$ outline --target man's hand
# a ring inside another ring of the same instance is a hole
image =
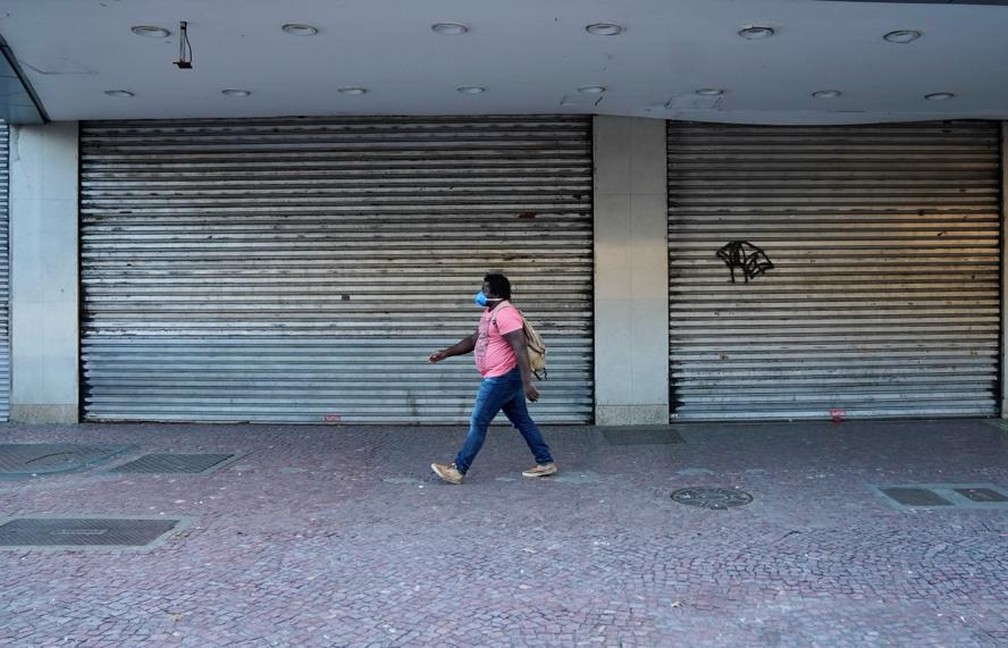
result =
[[[441,350],[435,351],[428,356],[428,363],[436,363],[450,357],[467,354],[474,350],[478,336],[478,330],[471,335],[464,337],[454,345]]]
[[[524,392],[527,399],[531,402],[536,402],[539,398],[539,393],[535,386],[530,382],[524,386]]]

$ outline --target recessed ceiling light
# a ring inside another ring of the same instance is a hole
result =
[[[139,25],[131,27],[131,32],[136,35],[153,38],[164,38],[169,36],[170,34],[169,30],[157,26],[145,25]]]
[[[586,32],[593,35],[610,36],[619,35],[624,29],[624,27],[618,24],[614,23],[601,22],[588,25],[585,28]]]
[[[432,25],[431,29],[435,32],[442,35],[457,35],[466,33],[470,28],[466,25],[461,23],[451,22],[439,22]]]
[[[724,90],[717,88],[702,88],[695,90],[695,94],[703,96],[718,96],[724,94]]]
[[[319,31],[317,27],[307,24],[290,23],[282,26],[282,30],[287,34],[299,36],[312,36],[318,34]]]
[[[229,88],[221,90],[221,94],[232,97],[246,97],[251,95],[250,91],[242,89]]]
[[[465,94],[480,94],[486,92],[486,88],[484,86],[474,85],[462,85],[457,87],[457,92]]]
[[[764,26],[752,26],[741,29],[738,33],[739,36],[746,39],[752,40],[769,38],[775,34],[775,30],[773,28]]]
[[[887,41],[902,44],[909,43],[916,40],[922,36],[922,32],[915,30],[896,30],[885,34],[883,38]]]
[[[130,98],[135,96],[133,92],[128,91],[126,90],[119,89],[115,90],[105,90],[104,94],[108,96],[120,98]]]
[[[935,93],[931,93],[924,96],[925,100],[936,101],[942,101],[950,99],[956,96],[952,93],[946,92],[939,92]]]
[[[813,92],[812,95],[814,98],[821,99],[829,99],[838,97],[842,95],[842,91],[832,90],[822,90]]]
[[[360,87],[341,87],[336,90],[341,94],[357,96],[367,94],[367,89]]]
[[[600,85],[585,85],[577,88],[577,91],[584,94],[601,94],[605,92],[606,88]]]

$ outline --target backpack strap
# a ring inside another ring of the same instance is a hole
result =
[[[497,310],[502,307],[505,303],[517,312],[524,324],[524,316],[522,312],[516,307],[508,301],[509,302],[503,302],[496,307],[492,313],[491,323],[500,330],[497,321]]]

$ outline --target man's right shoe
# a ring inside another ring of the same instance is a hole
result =
[[[431,468],[442,480],[448,483],[456,485],[461,484],[464,475],[458,470],[454,464],[431,463]]]

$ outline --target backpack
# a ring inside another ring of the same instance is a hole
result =
[[[545,344],[542,338],[520,310],[511,305],[518,313],[522,320],[523,326],[522,330],[526,341],[527,352],[530,368],[534,376],[538,379],[543,380],[547,379],[548,373],[546,369],[546,356],[547,352]],[[496,313],[492,319],[493,326],[497,326],[496,317]]]

